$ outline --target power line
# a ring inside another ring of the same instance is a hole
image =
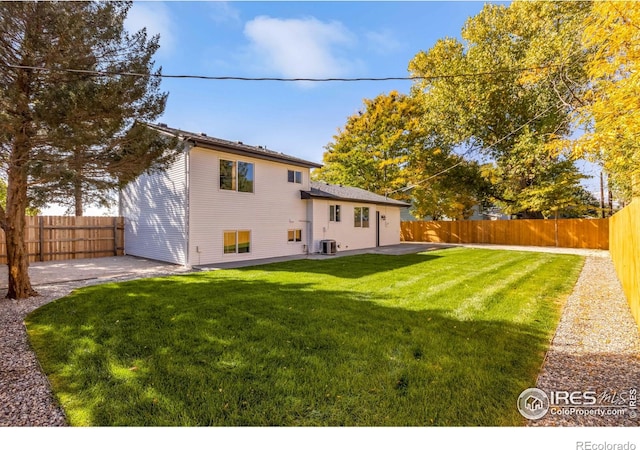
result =
[[[418,182],[390,192],[386,193],[385,196],[398,192],[403,191],[403,192],[414,188],[449,171],[462,164],[467,161],[465,159],[461,159],[459,162],[425,179]],[[530,119],[522,125],[512,131],[494,142],[490,147],[494,146],[505,140],[545,114],[555,108],[560,109],[563,105],[551,105],[551,106]],[[461,155],[458,155],[463,158],[477,148],[471,148]]]
[[[95,76],[125,76],[141,78],[191,79],[196,79],[214,81],[262,81],[285,82],[356,82],[403,81],[430,80],[461,78],[468,78],[520,72],[537,71],[546,69],[563,67],[563,64],[553,64],[534,67],[519,68],[469,73],[446,74],[427,76],[413,76],[397,77],[393,76],[385,77],[348,77],[306,78],[298,77],[294,78],[280,77],[252,77],[230,76],[218,76],[175,74],[148,73],[113,71],[91,70],[67,68],[44,67],[9,64],[4,63],[3,66],[13,69],[28,70],[48,72],[61,72],[81,74]]]

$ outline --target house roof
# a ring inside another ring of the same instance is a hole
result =
[[[310,191],[301,191],[302,199],[327,199],[366,203],[387,205],[405,207],[410,207],[409,203],[396,200],[385,197],[360,188],[338,185],[334,185],[322,182],[310,182]]]
[[[195,133],[173,128],[161,123],[162,124],[147,124],[150,128],[179,137],[179,138],[192,143],[196,146],[216,150],[220,150],[225,152],[242,156],[246,156],[308,168],[319,168],[323,166],[317,163],[284,154],[267,148],[262,146],[251,146],[239,141],[236,142],[208,136],[204,133]]]

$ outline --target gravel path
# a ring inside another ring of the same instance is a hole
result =
[[[599,394],[605,392],[626,394],[630,388],[640,389],[640,337],[619,284],[610,257],[588,256],[578,281],[565,306],[562,318],[538,379],[537,387],[547,392],[560,390],[579,391],[596,390]],[[29,346],[23,320],[29,312],[80,287],[103,282],[162,275],[156,274],[132,275],[104,280],[88,280],[37,286],[40,296],[20,301],[0,299],[0,426],[66,426],[64,414],[53,400],[48,382]],[[542,419],[529,422],[533,426],[636,426],[640,425],[640,418],[603,416],[560,416],[548,414]],[[1,297],[7,292],[0,292]]]
[[[64,414],[54,401],[51,394],[47,378],[42,374],[38,361],[29,346],[23,320],[28,313],[57,298],[68,294],[73,288],[68,285],[60,285],[53,287],[38,287],[40,296],[18,301],[2,298],[0,302],[0,426],[64,426],[66,423]],[[3,297],[7,292],[1,292]]]
[[[610,395],[610,401],[622,400],[622,404],[628,404],[629,389],[640,391],[640,336],[614,269],[610,257],[587,257],[579,279],[565,306],[563,314],[537,382],[537,387],[548,393],[552,391],[596,391],[597,405],[610,406],[610,402],[601,397]],[[633,418],[626,410],[624,416],[570,415],[556,415],[549,413],[540,420],[529,422],[533,426],[640,426],[640,417]]]

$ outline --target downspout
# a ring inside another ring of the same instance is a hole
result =
[[[311,248],[313,241],[313,235],[312,237],[313,229],[313,199],[305,199],[305,212],[306,220],[300,221],[306,223],[306,254],[307,256],[312,253]]]
[[[185,152],[185,202],[184,200],[185,208],[185,264],[184,264],[186,268],[191,268],[189,247],[190,241],[190,225],[189,227],[190,217],[190,160],[189,156],[191,147],[190,143],[186,145]]]

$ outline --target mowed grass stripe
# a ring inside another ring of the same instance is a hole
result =
[[[583,261],[580,257],[480,250],[455,249],[404,256],[366,255],[318,261],[297,261],[256,267],[87,287],[35,311],[26,320],[31,343],[72,425],[164,426],[169,425],[280,425],[329,426],[521,425],[525,423],[514,406],[519,392],[533,384],[558,319],[563,298],[570,292]],[[469,307],[467,320],[457,318],[454,311],[469,298],[488,288],[488,281],[513,280],[486,293],[482,311]],[[420,299],[421,290],[430,289],[432,281],[449,286],[436,294]],[[406,284],[389,289],[398,281]],[[422,280],[409,284],[413,276]],[[423,276],[437,273],[433,280]]]
[[[486,314],[491,306],[497,303],[511,303],[499,301],[506,297],[516,295],[522,281],[531,277],[543,265],[548,263],[552,258],[542,256],[535,261],[531,262],[525,260],[509,262],[514,270],[505,277],[501,276],[497,277],[498,273],[480,280],[484,286],[475,292],[464,296],[464,300],[460,304],[453,312],[454,316],[461,320],[468,320]],[[507,320],[512,317],[503,314],[502,317]],[[505,313],[504,308],[499,311]]]
[[[565,296],[555,296],[551,293],[556,292],[564,286],[568,280],[574,280],[574,285],[577,280],[584,264],[584,259],[581,263],[567,267],[567,272],[557,271],[548,271],[542,280],[535,276],[525,278],[521,283],[518,290],[507,293],[509,298],[514,300],[503,302],[497,302],[493,304],[490,313],[494,314],[501,314],[511,318],[512,323],[527,323],[533,317],[548,317],[553,316],[559,307],[563,304],[571,290],[568,290]],[[572,258],[572,255],[553,255],[557,259]]]
[[[513,259],[509,259],[505,262],[504,255],[480,253],[476,254],[467,254],[461,249],[451,249],[452,255],[456,255],[456,250],[467,256],[456,262],[460,271],[455,278],[451,278],[451,269],[450,265],[440,265],[435,267],[431,267],[418,275],[412,274],[412,271],[406,271],[402,269],[397,270],[403,280],[394,283],[385,290],[389,291],[401,289],[414,289],[418,292],[422,299],[426,299],[430,295],[435,295],[452,287],[464,283],[469,280],[497,270],[509,264],[513,264]]]
[[[457,272],[453,277],[449,274],[449,279],[443,280],[437,279],[426,279],[422,285],[414,285],[407,294],[403,293],[403,307],[423,309],[427,307],[437,309],[444,306],[448,310],[458,308],[470,296],[485,288],[490,289],[492,284],[502,279],[506,269],[520,265],[528,265],[527,255],[514,252],[508,253],[508,259],[502,252],[486,254],[486,251],[480,251],[478,257],[461,260],[456,268]],[[460,265],[464,269],[459,269]]]

